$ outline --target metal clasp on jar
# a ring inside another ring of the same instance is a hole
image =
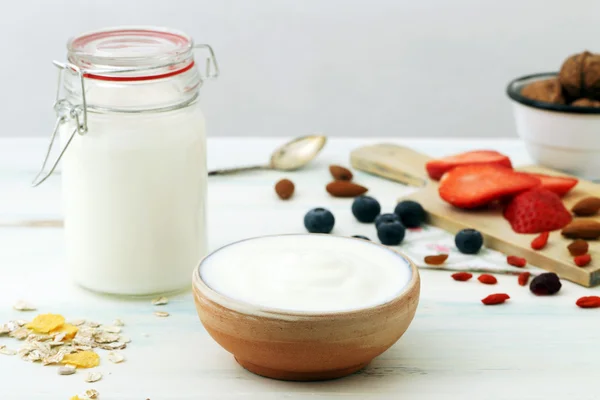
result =
[[[57,61],[52,62],[59,69],[56,96],[54,106],[53,106],[57,114],[57,118],[41,168],[31,183],[31,187],[37,187],[52,175],[66,151],[76,134],[83,135],[88,132],[88,106],[85,91],[85,75],[127,73],[152,70],[176,65],[178,62],[168,63],[150,68],[124,68],[118,69],[84,70],[71,63],[64,63]],[[81,104],[72,104],[64,98],[61,98],[61,89],[63,82],[64,73],[73,73],[77,74],[81,91]],[[66,123],[69,119],[75,121],[75,127],[71,133],[56,159],[47,173],[43,174],[50,157],[56,137],[62,124]],[[217,78],[220,73],[218,64],[213,50],[211,46],[207,44],[199,44],[192,47],[195,50],[207,50],[209,54],[206,60],[204,75],[200,75],[201,81]]]

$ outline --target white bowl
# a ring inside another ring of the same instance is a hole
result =
[[[578,107],[562,104],[555,104],[532,100],[521,95],[521,89],[531,82],[555,77],[558,73],[541,73],[518,78],[510,82],[507,88],[507,94],[512,101],[517,133],[525,143],[528,153],[537,164],[591,180],[600,179],[600,108],[584,107]]]

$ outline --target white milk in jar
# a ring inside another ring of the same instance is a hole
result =
[[[62,94],[55,107],[59,116],[57,131],[65,151],[62,157],[62,186],[65,222],[66,258],[67,266],[76,282],[94,291],[117,294],[139,295],[180,290],[189,286],[191,272],[206,252],[206,213],[205,208],[207,181],[205,128],[203,116],[198,104],[199,89],[204,79],[217,75],[216,61],[209,45],[194,46],[191,38],[182,33],[158,28],[117,28],[79,35],[68,42],[68,64],[61,65],[63,75]],[[201,73],[194,59],[194,47],[209,51],[209,64],[203,58],[197,64],[214,66]]]

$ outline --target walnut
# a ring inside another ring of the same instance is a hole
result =
[[[583,51],[585,52],[573,55],[566,59],[561,68],[559,75],[560,82],[563,88],[570,99],[578,99],[584,97],[600,100],[600,55],[592,53],[588,51]]]
[[[571,103],[572,106],[585,107],[600,107],[600,101],[590,99],[586,98],[581,98]]]
[[[532,82],[521,89],[521,94],[526,97],[535,100],[549,103],[564,104],[565,100],[563,96],[561,86],[557,78],[553,78],[549,79]]]

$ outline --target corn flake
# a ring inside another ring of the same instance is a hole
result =
[[[65,324],[51,331],[51,333],[65,334],[64,335],[64,337],[60,340],[69,339],[73,339],[77,333],[79,329],[78,327],[67,323],[65,323]]]
[[[77,353],[67,354],[62,359],[61,363],[71,365],[82,368],[90,368],[98,366],[100,360],[98,354],[92,351],[82,351]]]
[[[69,399],[72,400],[83,400],[77,395],[73,396]]]
[[[32,330],[37,333],[47,333],[62,326],[65,322],[65,318],[63,316],[56,314],[40,314],[34,318],[32,322],[28,323],[26,326],[27,328]]]

